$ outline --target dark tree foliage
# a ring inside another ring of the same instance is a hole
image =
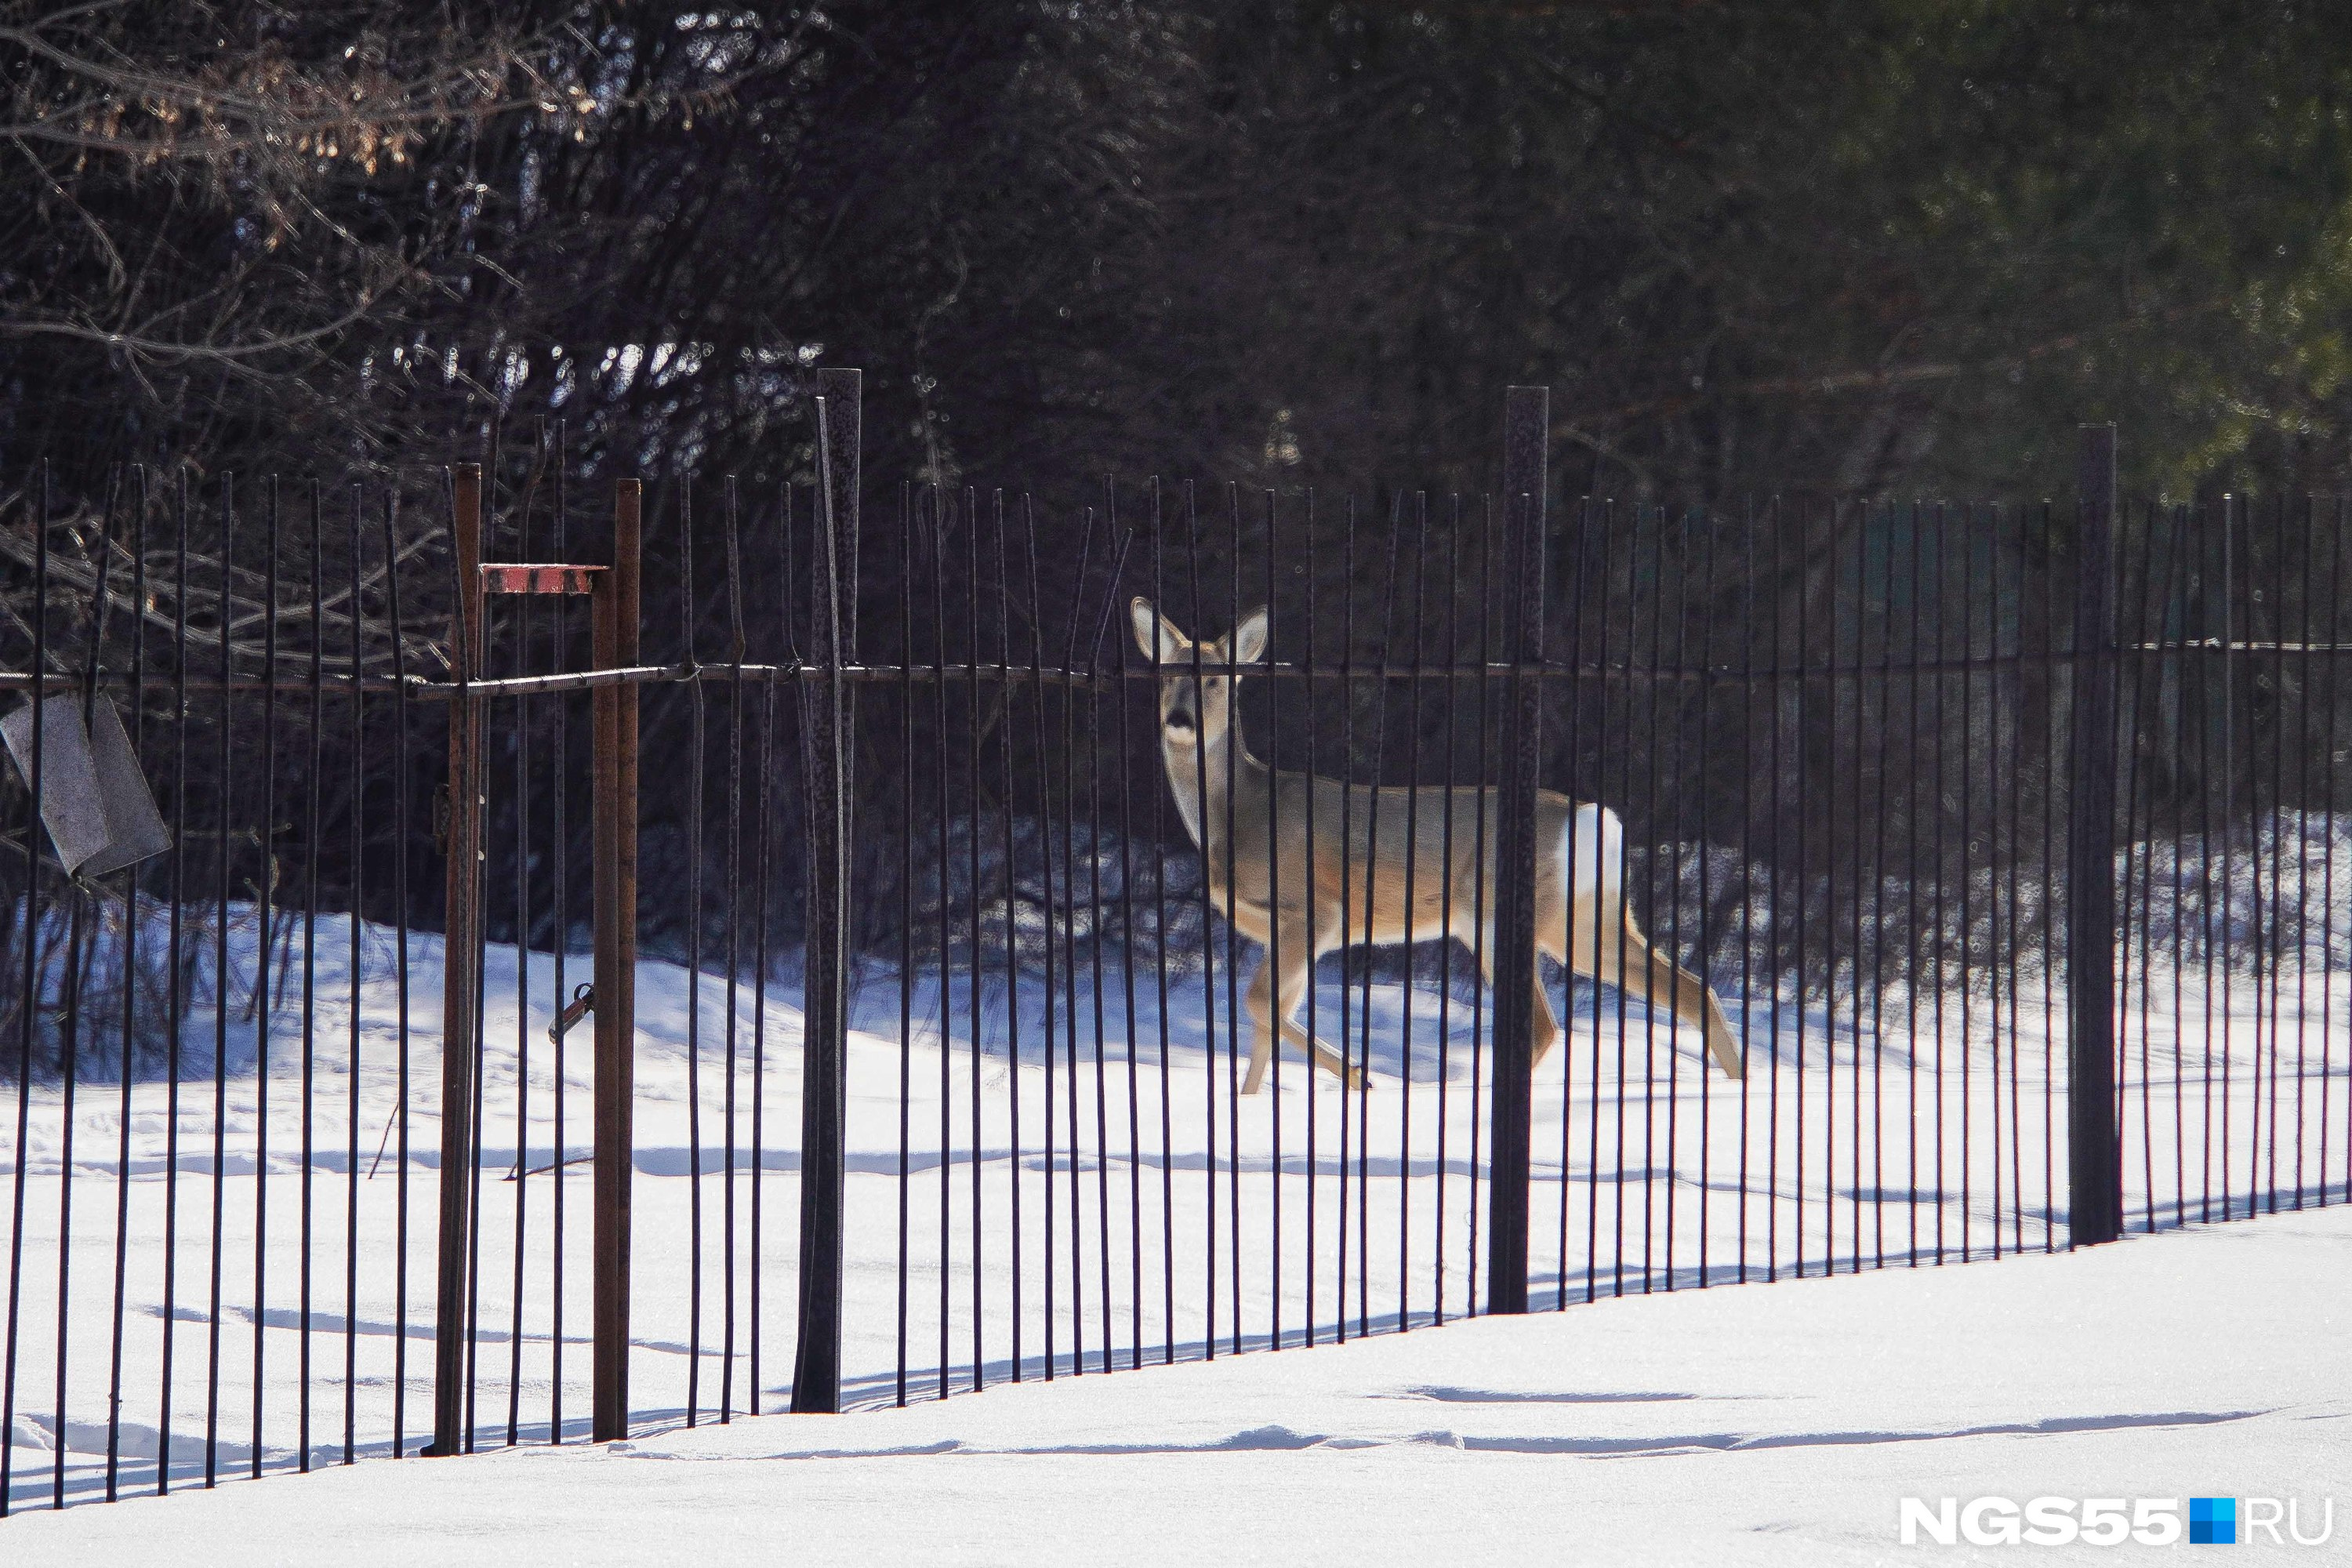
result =
[[[2347,26],[2330,7],[2200,4],[2002,7],[1919,2],[1772,10],[1709,5],[873,4],[726,10],[587,5],[123,4],[0,6],[10,172],[0,195],[0,447],[14,473],[38,453],[88,473],[127,457],[258,468],[436,463],[490,426],[565,417],[583,465],[781,478],[798,441],[794,370],[818,361],[867,367],[876,472],[1055,488],[1118,471],[1473,484],[1505,381],[1558,387],[1560,438],[1601,489],[1717,498],[1780,489],[2033,490],[2063,479],[2063,429],[2084,417],[2121,419],[2136,479],[2179,491],[2252,466],[2333,479],[2346,379]]]

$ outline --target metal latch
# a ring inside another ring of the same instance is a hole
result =
[[[575,987],[572,999],[551,1024],[547,1033],[551,1043],[560,1042],[561,1037],[593,1010],[593,995],[592,983],[583,982]]]

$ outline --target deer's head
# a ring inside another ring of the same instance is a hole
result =
[[[1255,664],[1263,658],[1267,640],[1267,616],[1264,609],[1251,612],[1224,637],[1196,644],[1147,600],[1139,596],[1130,605],[1135,637],[1147,658],[1156,658],[1161,672],[1160,697],[1160,732],[1164,747],[1190,752],[1199,746],[1216,747],[1233,731],[1234,693],[1240,676],[1224,667]]]

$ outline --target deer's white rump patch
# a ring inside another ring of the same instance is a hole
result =
[[[1624,855],[1624,834],[1622,822],[1614,812],[1592,803],[1579,804],[1560,844],[1562,885],[1573,888],[1573,899],[1579,902],[1598,896],[1603,909],[1613,908],[1622,895]]]

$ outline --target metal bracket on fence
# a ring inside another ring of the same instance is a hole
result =
[[[551,1044],[559,1043],[563,1036],[593,1010],[594,1000],[593,982],[583,982],[576,986],[572,999],[551,1023],[546,1035]]]

